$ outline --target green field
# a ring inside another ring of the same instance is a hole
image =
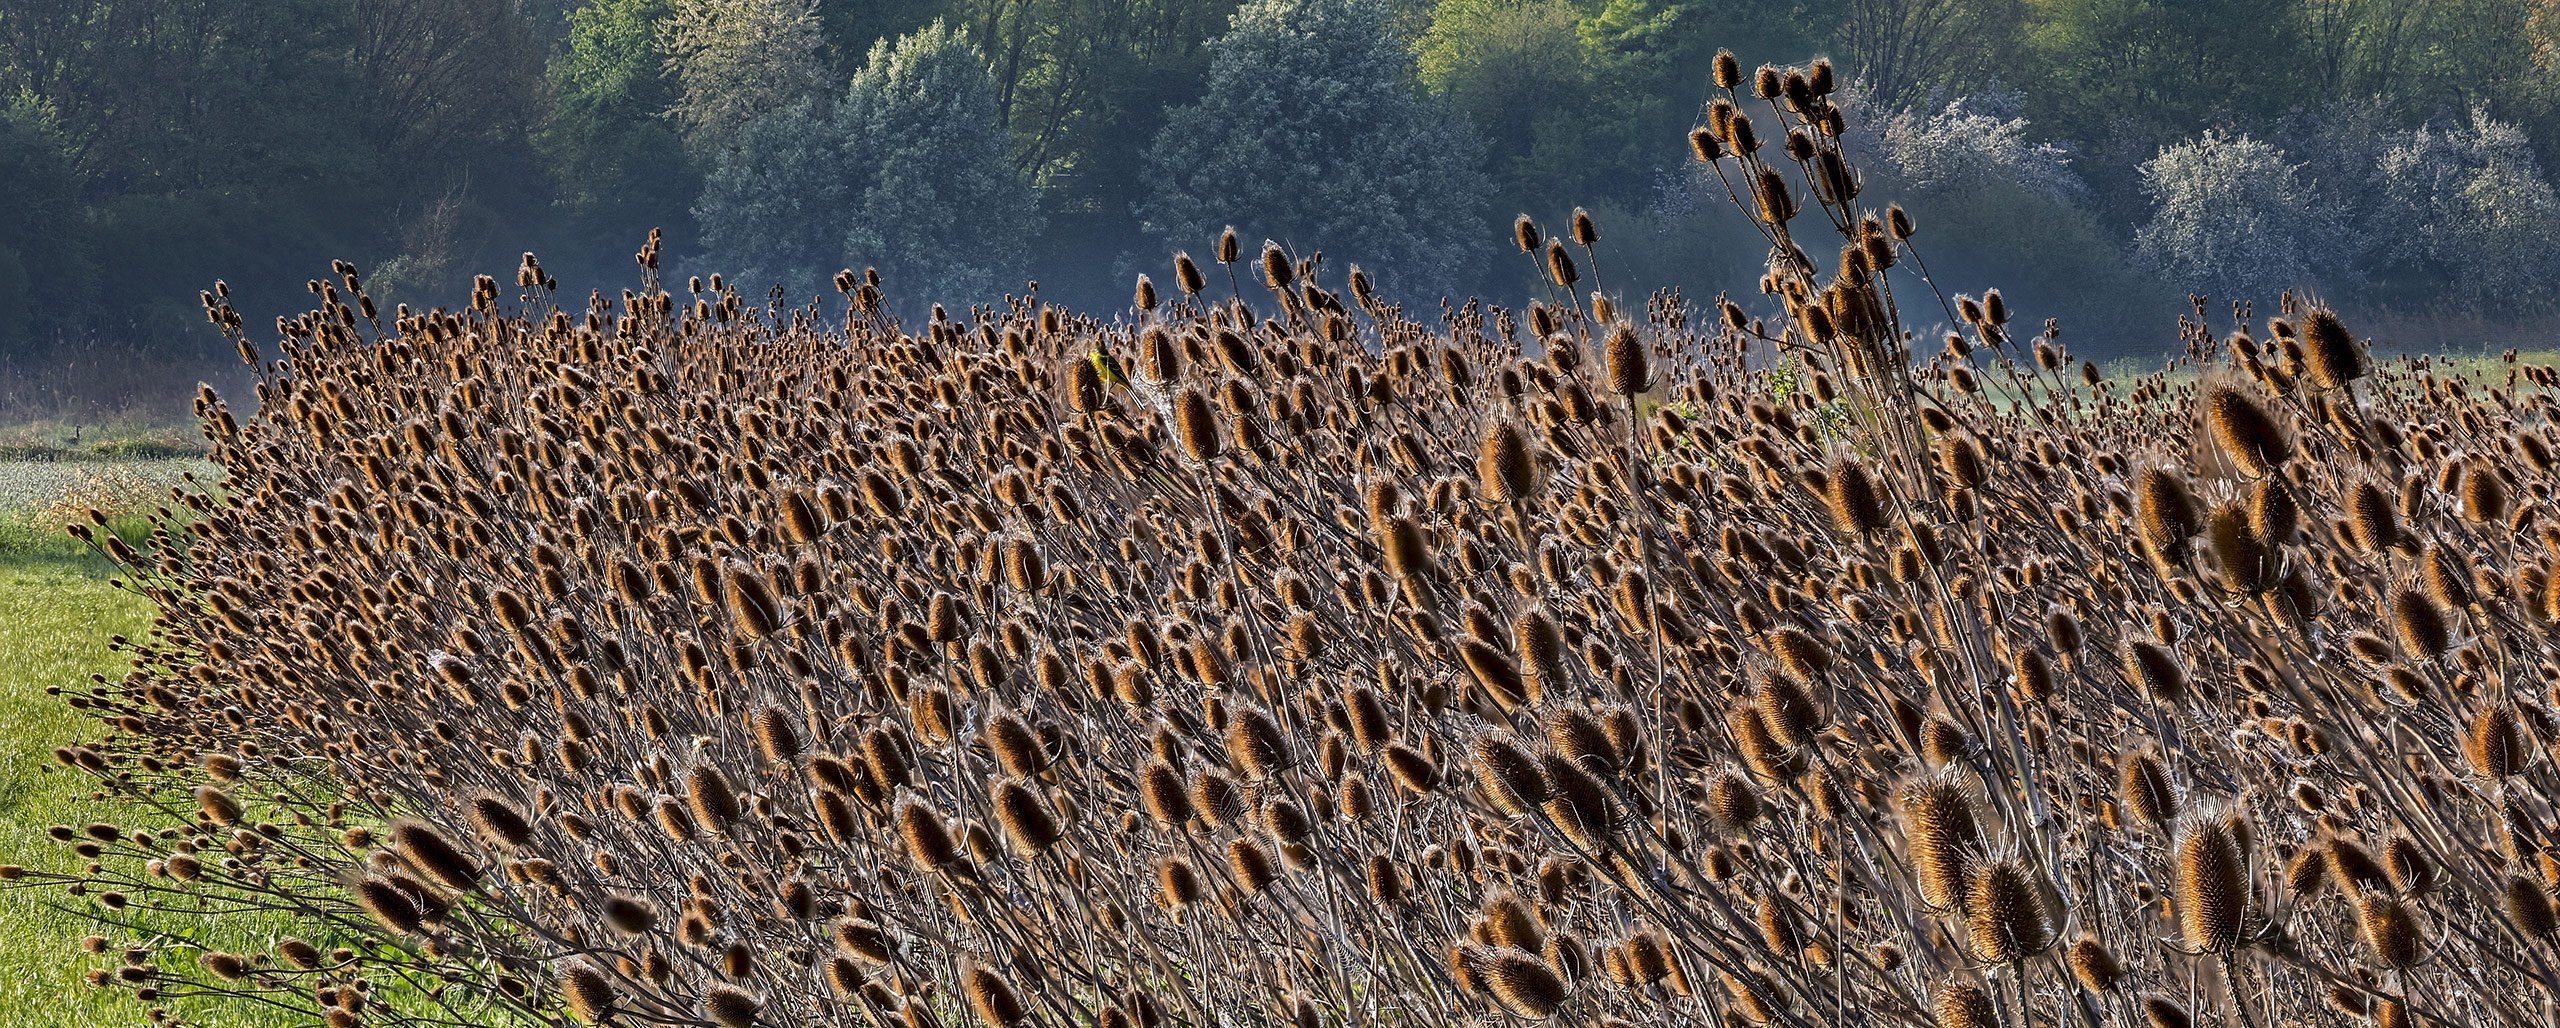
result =
[[[109,509],[124,528],[165,496],[165,487],[183,473],[209,470],[196,461],[82,459],[71,461],[0,461],[0,861],[46,871],[77,872],[78,858],[43,837],[48,825],[119,821],[119,808],[50,758],[52,748],[94,736],[99,729],[45,690],[85,684],[91,674],[117,675],[122,659],[108,648],[112,635],[141,636],[150,624],[148,603],[109,584],[115,569],[61,532],[66,501]],[[118,951],[95,956],[81,951],[81,940],[96,930],[56,885],[0,890],[0,1024],[16,1028],[72,1028],[145,1023],[146,1007],[126,992],[94,991],[81,980],[88,968],[120,964]],[[309,1019],[264,1015],[234,1007],[206,1009],[178,1000],[170,1008],[203,1024],[253,1026],[301,1023]],[[154,915],[150,925],[166,942],[197,936],[211,919],[165,912]],[[267,943],[226,921],[218,938],[223,947],[247,949]],[[178,946],[164,960],[192,959],[193,948]]]

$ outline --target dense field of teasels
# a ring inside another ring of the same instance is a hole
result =
[[[169,998],[210,992],[301,1009],[322,1024],[1196,1026],[1239,1024],[2312,1025],[2548,1025],[2560,1019],[2553,746],[2560,585],[2550,370],[2506,361],[2460,375],[2371,358],[2346,324],[2313,303],[2187,314],[2177,375],[2103,382],[2050,327],[2022,332],[1998,296],[1942,297],[1925,277],[1925,223],[1861,196],[1826,66],[1746,72],[1727,54],[1697,154],[1770,242],[1758,294],[1621,309],[1585,279],[1599,225],[1517,226],[1549,295],[1516,312],[1473,301],[1422,314],[1387,303],[1359,270],[1227,238],[1102,317],[1037,300],[897,320],[893,284],[840,274],[841,304],[766,308],[717,279],[661,289],[653,239],[634,290],[577,302],[528,255],[512,295],[485,278],[462,309],[379,311],[351,265],[312,285],[321,305],[261,345],[217,289],[206,310],[260,370],[256,416],[201,398],[222,495],[182,485],[143,546],[82,526],[160,612],[123,678],[64,689],[99,732],[57,756],[134,806],[130,823],[58,827],[86,874],[0,869],[15,886],[60,892],[108,925],[76,958],[159,1022]],[[235,953],[116,928],[157,908],[296,912],[307,936]]]

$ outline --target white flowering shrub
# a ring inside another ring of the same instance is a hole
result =
[[[2496,305],[2546,307],[2554,298],[2551,270],[2560,266],[2560,196],[2541,172],[2528,139],[2516,126],[2490,118],[2485,110],[2474,107],[2464,124],[2448,128],[2421,126],[2378,155],[2375,176],[2383,203],[2374,206],[2373,230],[2381,257],[2421,267],[2441,281],[2445,301],[2479,312]]]
[[[2192,140],[2167,147],[2140,168],[2144,187],[2156,205],[2152,216],[2135,232],[2136,257],[2184,289],[2227,299],[2271,299],[2284,289],[2315,284],[2340,268],[2341,218],[2316,195],[2313,182],[2273,143],[2211,129]]]

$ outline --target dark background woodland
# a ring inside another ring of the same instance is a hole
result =
[[[1372,268],[1388,292],[1525,297],[1533,270],[1507,245],[1510,218],[1592,208],[1602,228],[1601,281],[1613,291],[1747,289],[1764,255],[1684,152],[1718,47],[1756,63],[1833,58],[1854,96],[1869,196],[1903,199],[1920,218],[1922,246],[1951,291],[2000,284],[2022,316],[2063,318],[2064,336],[2100,359],[2160,353],[2189,292],[2266,302],[2284,288],[2312,288],[2402,346],[2531,345],[2549,333],[2560,261],[2560,209],[2547,174],[2560,154],[2560,0],[685,0],[9,0],[0,12],[0,387],[20,407],[109,398],[200,375],[225,355],[196,298],[218,277],[257,318],[297,309],[331,257],[354,259],[392,301],[453,303],[474,273],[504,273],[530,248],[574,296],[631,282],[630,254],[651,226],[665,226],[673,272],[718,271],[805,302],[837,267],[879,266],[894,299],[967,303],[1040,279],[1044,295],[1087,306],[1125,305],[1136,273],[1165,278],[1173,250],[1206,254],[1220,225]]]

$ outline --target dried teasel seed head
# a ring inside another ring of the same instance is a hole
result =
[[[2241,943],[2250,903],[2246,854],[2228,819],[2206,811],[2190,815],[2175,843],[2173,881],[2180,934],[2188,949],[2215,954],[2230,953]]]
[[[1950,981],[1940,987],[1932,1001],[1932,1008],[1939,1028],[1996,1028],[2000,1023],[1992,998],[1983,988],[1968,981]]]
[[[961,968],[962,988],[971,1009],[988,1028],[1013,1028],[1027,1020],[1030,1013],[1029,1008],[1003,978],[986,966],[972,962]]]
[[[2196,401],[2206,427],[2226,458],[2244,475],[2251,478],[2265,478],[2292,458],[2292,446],[2279,423],[2258,398],[2231,381],[2208,383]]]
[[[2068,950],[2067,960],[2075,978],[2083,988],[2093,993],[2103,994],[2114,990],[2124,978],[2124,968],[2112,953],[2097,938],[2085,936],[2074,941]]]
[[[1982,865],[1975,870],[1966,896],[1967,932],[1977,958],[1992,963],[2016,963],[2051,948],[2055,940],[2053,921],[2044,904],[2039,885],[2023,861],[2005,860]]]

